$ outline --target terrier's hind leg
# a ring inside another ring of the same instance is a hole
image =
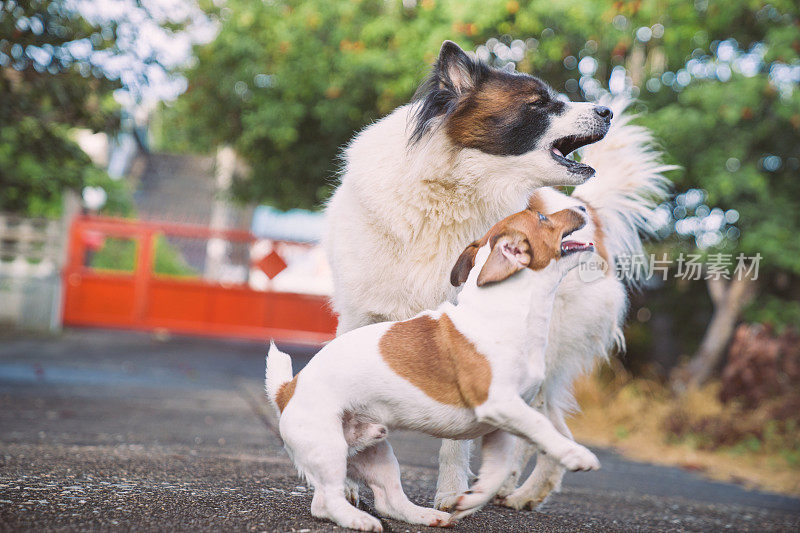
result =
[[[341,424],[320,424],[318,419],[313,421],[314,432],[308,431],[308,420],[295,426],[287,416],[288,412],[284,412],[284,416],[281,422],[281,434],[286,444],[291,450],[291,455],[296,466],[306,477],[315,489],[310,512],[316,517],[329,519],[343,527],[364,531],[383,532],[380,520],[352,506],[345,497],[345,483],[348,447],[341,430]]]
[[[450,516],[446,513],[432,509],[418,506],[409,501],[402,489],[399,466],[390,444],[384,440],[364,450],[349,459],[349,471],[350,477],[355,477],[364,481],[374,493],[375,508],[382,515],[415,524],[420,524],[430,526],[445,526],[450,524]]]
[[[352,456],[386,438],[388,434],[388,430],[386,426],[360,417],[349,412],[345,412],[342,418],[342,426],[345,439],[348,445],[348,455]],[[345,496],[349,502],[355,506],[359,506],[359,486],[357,481],[347,477],[345,484]]]

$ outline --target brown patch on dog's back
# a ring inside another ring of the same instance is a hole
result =
[[[298,376],[296,374],[292,380],[284,383],[278,389],[276,396],[276,403],[281,413],[284,411],[286,406],[293,396],[297,383]]]
[[[393,371],[435,400],[448,405],[471,408],[484,403],[488,397],[491,380],[491,368],[488,361],[463,334],[457,330],[452,321],[445,313],[436,319],[426,315],[392,325],[379,341],[379,349],[384,360]]]

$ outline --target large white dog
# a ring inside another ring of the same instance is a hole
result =
[[[641,252],[640,232],[647,232],[651,208],[664,196],[667,182],[661,174],[670,168],[660,163],[660,153],[652,148],[650,133],[620,115],[626,103],[612,102],[616,118],[609,107],[564,101],[543,81],[527,75],[498,70],[470,58],[455,43],[445,42],[429,79],[420,88],[417,99],[361,131],[346,148],[341,183],[327,206],[328,231],[324,242],[334,277],[333,307],[339,315],[339,334],[378,321],[403,320],[455,297],[457,291],[448,274],[465,245],[484,234],[491,225],[531,203],[542,214],[577,205],[588,210],[591,222],[583,229],[597,245],[598,253],[613,267],[598,279],[579,269],[570,273],[557,294],[546,357],[546,380],[534,404],[565,436],[572,437],[564,421],[564,411],[572,407],[571,385],[575,377],[623,341],[621,328],[628,303],[624,284],[613,275],[616,258]],[[517,508],[537,505],[559,487],[564,469],[546,455],[541,455],[530,478],[518,489],[508,494],[532,452],[526,444],[518,445],[517,466],[501,502]],[[469,483],[469,442],[443,441],[435,505],[450,510]],[[571,197],[543,186],[576,185]],[[581,164],[564,157],[584,146]]]

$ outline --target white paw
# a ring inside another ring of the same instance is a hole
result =
[[[452,511],[454,510],[461,491],[446,492],[437,492],[434,499],[434,508],[443,511]]]
[[[432,509],[425,509],[415,514],[413,522],[412,520],[407,520],[410,522],[425,525],[432,527],[446,527],[451,525],[451,518],[450,514]]]
[[[544,503],[552,492],[557,491],[560,486],[561,475],[560,473],[555,477],[541,479],[529,489],[524,486],[518,488],[510,494],[504,497],[499,497],[495,498],[495,503],[499,505],[512,508],[517,510],[526,509],[534,510]]]
[[[469,490],[458,497],[455,508],[457,512],[471,510],[487,504],[491,496],[481,491]]]
[[[596,456],[591,451],[579,444],[573,443],[566,451],[561,453],[557,458],[569,471],[583,471],[598,470],[600,467],[600,463]]]
[[[454,512],[451,519],[452,525],[464,518],[476,512],[484,506],[491,499],[492,495],[479,490],[469,490],[459,496],[456,503]]]
[[[360,514],[346,520],[338,521],[336,522],[343,527],[362,531],[382,533],[383,529],[381,524],[378,519],[366,513],[360,513]]]

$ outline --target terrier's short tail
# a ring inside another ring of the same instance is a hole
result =
[[[292,380],[293,377],[291,357],[278,349],[273,341],[271,341],[266,361],[265,389],[268,399],[275,409],[279,417],[280,415],[280,408],[277,402],[278,393],[282,385]]]

